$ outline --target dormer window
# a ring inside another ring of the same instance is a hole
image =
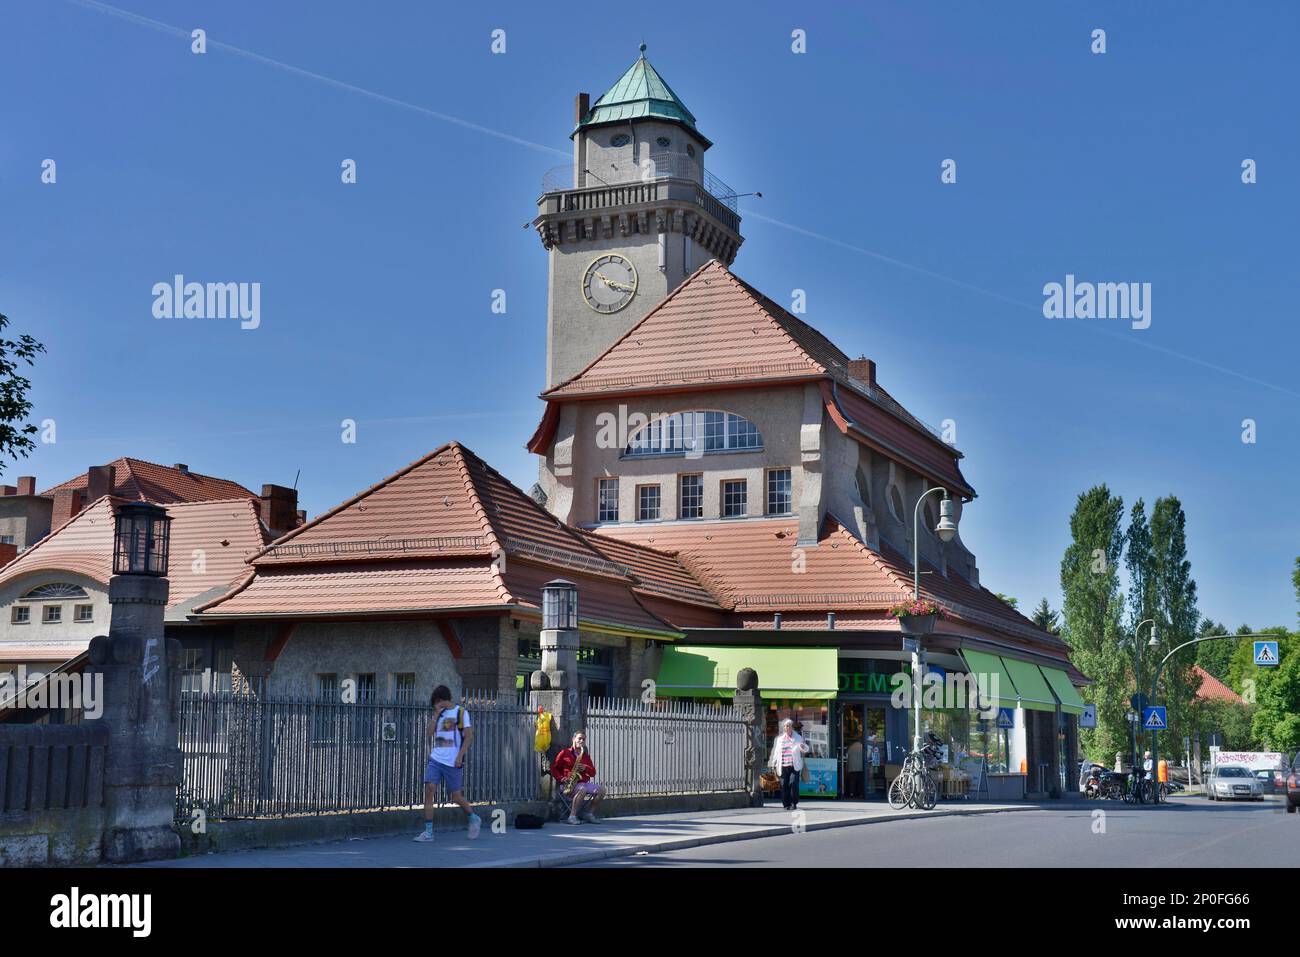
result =
[[[655,419],[634,433],[624,452],[624,456],[683,455],[692,456],[726,452],[757,451],[763,448],[762,435],[753,423],[741,416],[722,411],[700,411],[669,414]]]

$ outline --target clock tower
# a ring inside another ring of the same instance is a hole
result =
[[[730,266],[742,241],[735,192],[704,170],[704,152],[713,144],[697,129],[695,118],[649,62],[642,43],[640,57],[608,91],[591,104],[588,94],[577,95],[572,162],[546,175],[534,225],[549,256],[547,388],[564,381],[585,368],[704,263],[714,258]]]

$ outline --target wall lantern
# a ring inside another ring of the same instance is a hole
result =
[[[578,626],[578,601],[577,588],[572,582],[556,579],[546,584],[542,589],[543,605],[543,621],[542,626],[544,630],[576,630]]]
[[[169,535],[170,518],[163,507],[146,502],[131,502],[117,506],[115,524],[113,574],[165,576],[168,570]]]

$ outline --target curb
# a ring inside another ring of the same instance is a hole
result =
[[[697,838],[680,838],[648,844],[615,846],[588,851],[563,852],[542,856],[533,855],[466,866],[484,868],[556,867],[622,857],[635,856],[642,853],[661,853],[703,846],[787,835],[792,833],[790,826],[761,826],[741,832],[732,832]],[[1043,809],[1044,805],[1028,804],[1023,806],[973,807],[870,816],[807,824],[804,831],[815,831],[896,821],[982,814],[1008,813]]]

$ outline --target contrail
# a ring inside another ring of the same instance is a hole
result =
[[[342,81],[219,41],[208,38],[208,46],[296,76],[317,81],[337,89],[430,117],[533,150],[566,158],[571,156],[570,152],[487,127],[477,123]],[[932,278],[969,291],[1038,312],[1042,305],[1025,302],[935,271],[820,233],[747,210],[745,216]],[[1075,327],[1086,328],[1116,337],[1122,341],[1191,363],[1294,398],[1300,398],[1299,392],[1148,341],[1142,337],[1119,334],[1102,326],[1088,323],[1072,323]],[[147,27],[174,36],[190,39],[190,31],[95,0],[67,0],[73,4]]]

